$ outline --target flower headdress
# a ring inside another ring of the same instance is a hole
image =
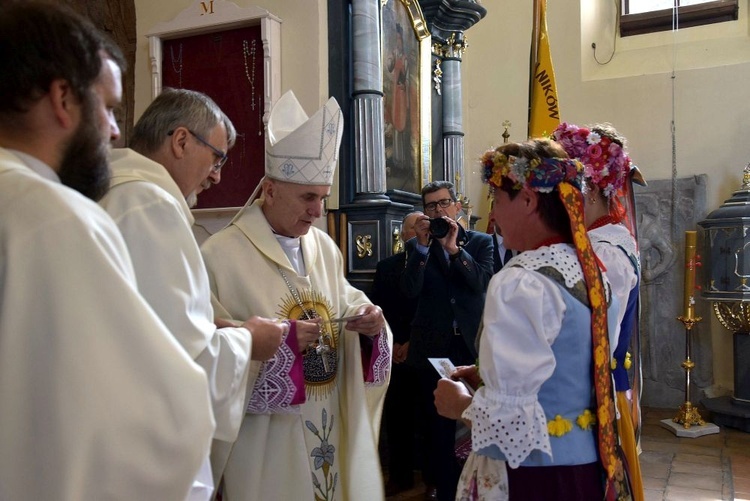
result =
[[[570,182],[580,190],[584,166],[577,159],[553,158],[530,159],[505,154],[492,149],[485,152],[481,159],[483,167],[483,182],[489,184],[495,188],[499,188],[503,177],[510,179],[514,184],[514,189],[521,189],[524,185],[535,191],[546,193],[552,192],[555,186],[565,181]]]
[[[594,127],[590,128],[580,127],[563,122],[553,131],[552,138],[562,146],[571,158],[578,158],[584,165],[584,177],[600,188],[605,196],[609,198],[622,188],[632,167],[632,163],[623,146],[614,140],[608,131],[602,128]]]

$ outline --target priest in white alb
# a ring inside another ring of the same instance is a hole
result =
[[[317,319],[321,326],[319,339],[303,349],[285,342],[274,357],[264,363],[254,363],[252,395],[237,440],[232,444],[215,441],[212,453],[212,465],[217,485],[223,473],[223,500],[228,501],[269,499],[308,500],[383,500],[384,492],[377,445],[382,406],[389,378],[392,340],[381,311],[345,279],[343,258],[332,238],[312,225],[322,214],[324,200],[329,196],[343,130],[343,116],[333,97],[309,119],[291,91],[285,93],[272,108],[268,125],[265,176],[261,182],[262,198],[254,201],[253,196],[228,227],[208,239],[202,248],[209,275],[217,317],[244,318],[254,315],[294,320]]]

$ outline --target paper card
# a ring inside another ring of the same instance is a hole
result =
[[[434,367],[440,375],[442,377],[451,379],[450,378],[451,375],[456,369],[454,365],[449,358],[428,358],[428,360]]]
[[[456,368],[449,358],[428,358],[428,360],[433,366],[441,377],[451,379],[451,375],[455,372]],[[475,391],[467,381],[461,378],[457,380],[464,384],[464,385],[472,396],[474,395]]]

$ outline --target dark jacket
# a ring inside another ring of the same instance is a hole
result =
[[[372,292],[370,297],[373,303],[381,307],[393,334],[394,343],[403,344],[410,340],[411,322],[416,310],[417,304],[416,298],[408,298],[401,290],[400,282],[405,269],[406,259],[406,252],[401,252],[380,261],[377,265]]]
[[[409,358],[445,357],[450,356],[448,352],[455,321],[469,351],[476,358],[475,341],[483,310],[486,289],[493,272],[493,244],[491,236],[482,232],[467,231],[460,227],[457,240],[460,251],[454,259],[446,260],[444,251],[439,242],[433,241],[426,256],[417,250],[415,237],[406,243],[407,260],[401,288],[408,297],[418,298],[417,310],[413,320],[412,340],[410,344]]]

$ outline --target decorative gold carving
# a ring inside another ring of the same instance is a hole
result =
[[[673,422],[680,424],[682,424],[685,429],[689,429],[692,425],[701,426],[706,424],[695,407],[694,408],[690,401],[686,401],[680,408],[678,414],[673,418]]]
[[[419,2],[414,2],[410,0],[400,0],[406,9],[411,21],[416,36],[419,41],[421,41],[431,36],[427,27]]]
[[[733,332],[746,333],[750,333],[750,303],[742,301],[723,301],[719,302],[713,302],[713,309],[717,318],[724,327]]]
[[[433,71],[433,76],[432,80],[434,81],[434,87],[438,95],[441,95],[442,83],[442,75],[443,73],[441,68],[441,64],[442,60],[439,58],[435,58],[435,68]]]
[[[743,182],[741,188],[741,190],[750,190],[750,164],[749,162],[743,170]]]
[[[392,249],[392,253],[395,254],[402,252],[404,249],[404,244],[401,238],[400,239],[401,230],[400,226],[396,226],[393,228],[392,237],[393,242]]]
[[[366,257],[370,257],[373,255],[372,244],[372,235],[360,235],[355,238],[356,245],[357,257],[361,259]]]
[[[465,213],[466,217],[462,215],[458,217],[457,222],[462,225],[463,229],[469,230],[471,223],[471,217],[473,209],[473,205],[471,204],[470,199],[461,193],[457,193],[456,195],[459,203],[461,203],[462,209]],[[461,176],[460,172],[456,172],[455,177],[455,186],[459,187],[461,182]]]

